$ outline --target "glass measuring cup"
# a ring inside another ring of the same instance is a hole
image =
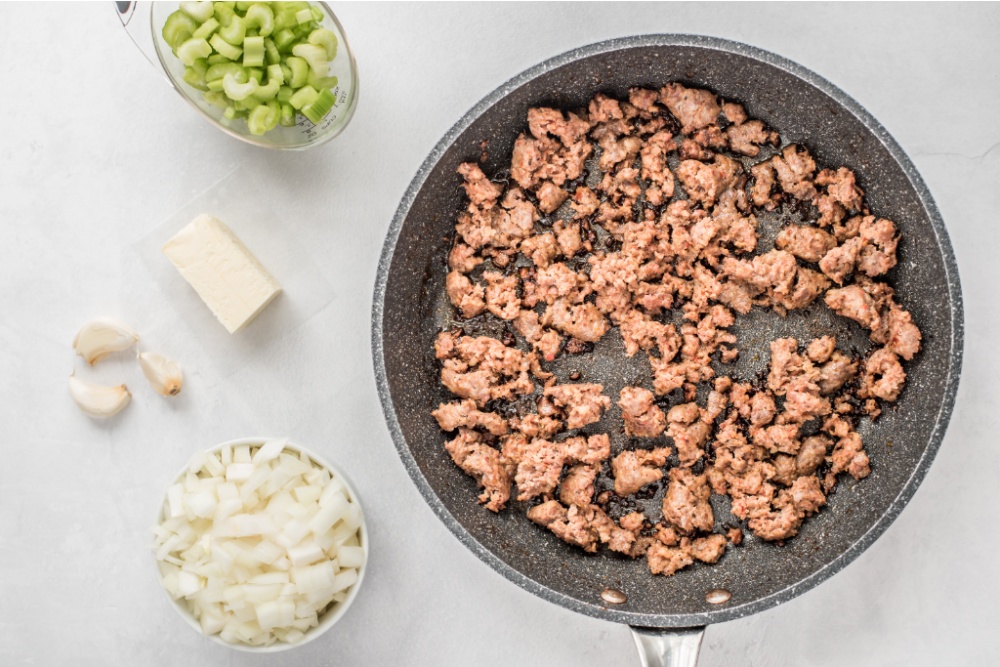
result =
[[[120,20],[133,41],[150,62],[162,73],[173,88],[210,123],[231,136],[259,147],[292,150],[300,150],[326,143],[341,133],[350,122],[356,108],[359,88],[356,62],[341,25],[326,2],[312,3],[323,12],[322,26],[332,31],[337,37],[339,43],[336,57],[330,64],[330,76],[337,76],[338,82],[333,91],[337,99],[332,109],[317,125],[297,114],[295,126],[288,127],[278,126],[262,135],[251,135],[244,119],[227,119],[220,108],[204,100],[200,91],[183,81],[184,65],[173,53],[160,34],[168,16],[179,8],[179,2],[136,2],[120,1],[114,3]]]

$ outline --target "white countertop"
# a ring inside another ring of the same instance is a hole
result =
[[[882,538],[843,572],[800,597],[767,612],[707,629],[700,666],[996,665],[999,583],[994,562],[1000,543],[993,510],[1000,498],[1000,459],[996,454],[1000,359],[993,337],[1000,321],[996,286],[1000,176],[1000,5],[814,5],[334,4],[360,63],[362,93],[354,122],[334,143],[300,155],[258,150],[225,136],[195,115],[143,59],[120,26],[110,2],[85,4],[0,4],[0,115],[7,138],[0,152],[0,414],[6,430],[0,474],[0,664],[57,666],[214,665],[638,665],[628,629],[568,612],[527,593],[495,573],[452,537],[425,504],[396,456],[377,399],[368,343],[371,295],[382,239],[400,198],[422,160],[451,124],[498,84],[552,55],[602,39],[644,32],[693,32],[743,41],[800,62],[848,92],[886,126],[916,163],[941,208],[959,261],[966,308],[965,365],[954,418],[937,459],[913,501]],[[159,589],[148,550],[150,525],[167,483],[193,451],[228,439],[255,434],[288,434],[350,470],[366,508],[373,546],[368,577],[353,609],[328,635],[301,649],[268,658],[237,653],[200,638],[177,618]],[[325,283],[322,307],[291,331],[226,352],[203,342],[199,327],[144,262],[140,243],[194,196],[236,167],[268,187],[245,193],[289,222],[298,249]],[[114,314],[138,327],[147,346],[176,358],[187,372],[187,387],[174,401],[154,395],[128,358],[104,362],[86,376],[133,387],[133,404],[115,419],[98,423],[79,413],[66,393],[66,377],[76,363],[69,342],[85,319]]]

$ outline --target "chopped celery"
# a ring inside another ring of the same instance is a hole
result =
[[[238,83],[245,83],[247,80],[247,72],[238,64],[230,61],[220,64],[216,64],[210,65],[206,73],[206,81],[221,80],[226,74],[230,73],[234,75]]]
[[[302,113],[314,124],[319,124],[322,119],[333,107],[336,101],[336,96],[328,89],[323,89],[315,100],[301,109]]]
[[[319,97],[319,93],[315,89],[310,86],[306,85],[295,92],[290,99],[289,102],[296,110],[301,110],[302,108],[311,104]]]
[[[306,83],[317,90],[325,89],[331,89],[331,90],[337,86],[338,80],[336,76],[320,77],[316,77],[310,70]]]
[[[208,90],[206,78],[206,72],[208,68],[207,60],[203,59],[197,59],[192,65],[185,68],[183,80],[194,88],[204,91]]]
[[[236,101],[241,101],[252,95],[257,91],[259,85],[256,80],[250,79],[244,83],[238,82],[232,73],[227,73],[223,78],[223,90],[230,99]]]
[[[295,56],[302,58],[309,63],[310,67],[315,74],[322,77],[327,75],[329,71],[329,63],[326,54],[326,50],[322,47],[311,44],[299,44],[293,47],[292,52]]]
[[[307,79],[309,72],[309,66],[307,62],[300,57],[291,56],[286,59],[286,65],[291,69],[291,76],[287,78],[291,87],[296,89],[301,87],[307,83]]]
[[[241,17],[237,15],[231,19],[229,24],[222,27],[217,34],[228,43],[234,46],[240,45],[246,37],[246,21]]]
[[[228,106],[229,102],[225,95],[220,91],[209,91],[204,94],[203,97],[205,101],[214,106],[224,109]]]
[[[221,55],[234,61],[238,60],[242,54],[242,49],[231,44],[224,40],[220,32],[212,36],[209,42],[212,48]]]
[[[212,48],[206,40],[202,39],[197,39],[192,37],[186,41],[177,48],[177,57],[187,66],[191,66],[198,58],[207,58],[212,52]]]
[[[204,22],[213,16],[214,9],[212,1],[203,1],[201,2],[180,2],[180,9],[194,19],[200,22]]]
[[[271,8],[265,4],[261,3],[254,3],[246,10],[245,19],[247,26],[257,29],[260,36],[266,37],[270,35],[274,28],[274,14]]]
[[[311,32],[308,37],[308,42],[313,45],[322,46],[326,52],[326,59],[331,62],[336,56],[338,41],[336,35],[328,29],[324,28],[320,28]]]
[[[278,125],[295,126],[297,111],[317,125],[336,104],[337,77],[329,75],[331,63],[336,57],[339,44],[336,33],[320,25],[325,16],[321,8],[309,2],[228,2],[182,2],[180,9],[169,15],[162,29],[163,38],[184,65],[183,82],[202,92],[205,102],[223,110],[224,122],[244,117],[251,134],[264,134]]]
[[[197,38],[208,39],[220,26],[219,22],[214,18],[209,18],[208,20],[201,24],[192,36]]]
[[[258,67],[263,65],[265,52],[264,47],[264,37],[256,36],[258,37],[246,37],[243,43],[243,63],[244,67]]]
[[[281,60],[281,56],[277,48],[272,40],[268,38],[264,38],[264,44],[266,61],[268,65],[280,64]]]
[[[277,79],[270,79],[266,84],[260,85],[254,95],[259,100],[266,101],[274,99],[280,90],[281,84]]]
[[[274,42],[279,51],[290,50],[290,47],[294,44],[296,37],[294,33],[289,29],[286,28],[278,31],[275,35]]]
[[[280,85],[284,83],[284,74],[280,66],[281,65],[273,64],[267,67],[267,74],[268,82],[275,81]]]
[[[194,33],[198,28],[198,23],[187,14],[182,11],[178,10],[169,15],[164,24],[161,34],[164,40],[175,54],[179,46],[192,37]]]
[[[280,107],[277,102],[272,101],[266,104],[262,104],[254,108],[250,113],[247,120],[247,125],[250,132],[255,135],[261,135],[277,126],[280,116]]]
[[[234,3],[220,2],[215,2],[214,12],[214,16],[222,26],[228,26],[236,15],[232,5]]]

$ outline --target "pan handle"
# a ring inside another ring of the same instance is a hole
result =
[[[700,646],[706,626],[686,628],[653,628],[629,626],[640,654],[642,667],[696,667]]]

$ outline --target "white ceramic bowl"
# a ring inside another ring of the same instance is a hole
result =
[[[202,632],[200,624],[185,604],[183,598],[176,600],[161,586],[165,596],[182,619],[198,633],[216,643],[230,648],[253,653],[276,653],[304,645],[314,640],[326,632],[342,618],[355,599],[362,584],[367,570],[369,551],[367,528],[362,505],[356,490],[342,470],[308,449],[290,442],[285,444],[285,450],[307,455],[315,464],[328,470],[332,476],[340,479],[350,496],[362,508],[361,525],[358,532],[360,546],[364,549],[365,563],[358,569],[358,579],[348,590],[347,597],[341,602],[332,604],[319,618],[319,624],[305,632],[302,640],[296,643],[277,642],[269,646],[256,646],[240,643],[233,643],[223,640],[218,634],[206,635]],[[207,449],[207,453],[219,452],[226,446],[234,447],[242,445],[260,445],[276,438],[260,437],[252,437],[228,441]],[[167,505],[166,494],[156,519],[157,525],[163,521]],[[182,482],[189,465],[185,464],[175,477],[173,483]],[[154,562],[157,568],[158,578],[162,577],[160,562],[154,557]]]

